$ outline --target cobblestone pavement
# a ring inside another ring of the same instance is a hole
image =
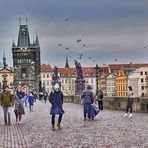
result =
[[[132,118],[123,118],[124,112],[120,111],[105,110],[98,115],[94,121],[83,121],[82,106],[76,104],[64,103],[64,107],[65,113],[63,117],[62,126],[62,130],[58,130],[52,131],[50,122],[50,103],[45,104],[38,101],[34,107],[34,111],[30,112],[28,106],[26,109],[26,114],[23,118],[21,125],[15,124],[14,114],[12,110],[12,126],[7,126],[3,124],[3,113],[1,108],[0,113],[0,148],[83,148],[143,148],[148,148],[148,114],[140,113],[134,113]]]

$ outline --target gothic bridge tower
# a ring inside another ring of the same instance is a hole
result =
[[[29,31],[27,23],[27,19],[26,21],[26,25],[22,25],[20,21],[20,25],[18,37],[18,41],[16,45],[14,41],[13,40],[12,47],[13,62],[14,72],[14,85],[15,89],[18,85],[26,85],[28,86],[30,90],[36,90],[37,92],[39,91],[40,73],[40,46],[37,34],[34,42],[33,40],[33,43],[30,42]]]

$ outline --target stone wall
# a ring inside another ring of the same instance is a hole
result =
[[[127,101],[127,97],[104,97],[104,108],[109,109],[121,110],[125,110],[126,108]],[[140,112],[144,112],[148,113],[148,98],[134,98],[133,101],[133,111]],[[64,96],[64,101],[67,102],[76,103],[80,104],[81,103],[81,99],[79,95],[75,96]]]

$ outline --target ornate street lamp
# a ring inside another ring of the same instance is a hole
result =
[[[96,95],[98,92],[98,86],[99,74],[99,67],[97,63],[95,68],[96,74],[95,72],[96,76]]]

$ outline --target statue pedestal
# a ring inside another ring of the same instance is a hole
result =
[[[85,89],[85,80],[83,79],[76,79],[75,82],[75,94],[77,95],[81,95],[82,93]]]

